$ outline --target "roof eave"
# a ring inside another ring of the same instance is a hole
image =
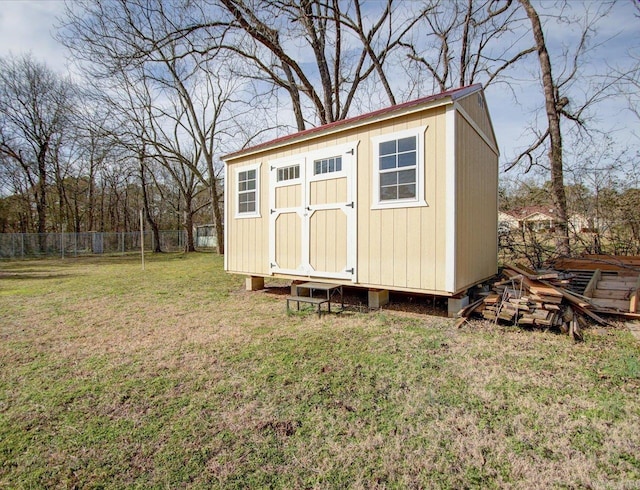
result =
[[[411,114],[451,104],[457,100],[475,92],[482,90],[482,85],[477,84],[434,95],[426,98],[419,99],[344,120],[338,121],[281,137],[258,145],[222,156],[222,160],[228,162],[241,158],[276,149],[298,142],[329,135],[363,126],[369,125],[397,117]]]

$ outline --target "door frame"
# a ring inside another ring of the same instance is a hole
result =
[[[357,152],[359,140],[273,160],[268,162],[269,176],[269,274],[283,274],[310,277],[342,279],[357,283]],[[346,242],[347,266],[343,272],[315,271],[310,263],[310,220],[315,212],[323,209],[341,209],[347,217]],[[284,269],[279,267],[276,260],[276,247],[275,224],[279,214],[296,212],[301,219],[301,262],[297,269]],[[347,182],[347,201],[343,207],[338,204],[310,205],[311,183],[345,177]],[[301,185],[301,201],[298,206],[279,209],[275,208],[276,189],[290,185]],[[323,158],[335,157],[342,156],[342,171],[317,175],[313,174],[314,161]],[[300,178],[277,183],[277,169],[300,164]]]

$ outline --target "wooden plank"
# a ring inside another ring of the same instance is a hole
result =
[[[631,294],[631,289],[619,290],[602,290],[598,288],[594,291],[593,298],[598,299],[607,299],[628,300]]]
[[[486,304],[494,304],[498,302],[501,296],[495,293],[492,293],[483,299],[483,302]]]
[[[625,300],[610,299],[602,298],[594,298],[593,301],[594,304],[600,307],[615,309],[623,311],[629,311],[629,301]]]
[[[604,260],[627,265],[631,265],[640,266],[640,256],[617,255],[597,254],[586,254],[582,256],[585,260]]]
[[[588,316],[593,320],[602,325],[606,325],[610,323],[605,320],[595,313],[589,310],[593,305],[582,300],[578,297],[571,293],[565,289],[559,287],[559,291],[561,291],[564,299],[571,303],[574,308],[584,315]]]
[[[603,271],[611,271],[640,270],[640,256],[620,256],[598,255],[588,255],[580,258],[564,258],[556,260],[554,265],[556,269],[565,270],[594,270],[599,269]]]
[[[522,280],[527,289],[535,294],[542,296],[549,296],[562,297],[562,293],[561,293],[553,286],[549,283],[545,281],[539,281],[530,279],[523,275]],[[504,272],[508,277],[512,277],[517,275],[516,271],[505,269]]]
[[[602,276],[601,270],[597,269],[593,274],[587,285],[584,290],[584,296],[589,297],[593,297],[593,294]]]
[[[636,284],[636,280],[630,281],[619,281],[617,280],[613,281],[609,280],[605,281],[603,280],[598,283],[597,289],[604,290],[625,290],[632,289]]]
[[[640,276],[639,276],[636,283],[636,288],[632,293],[630,299],[630,305],[629,309],[630,313],[635,313],[639,310],[638,309],[640,301]]]

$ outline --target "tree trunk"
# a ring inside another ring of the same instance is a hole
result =
[[[153,249],[154,253],[163,253],[160,241],[159,228],[157,222],[154,220],[150,210],[145,173],[144,157],[144,153],[139,155],[140,165],[141,187],[142,187],[144,211],[146,219],[152,229],[153,245]]]
[[[530,21],[538,53],[544,92],[546,113],[548,122],[550,140],[549,159],[551,171],[551,188],[552,198],[555,210],[555,232],[556,252],[561,256],[568,256],[570,253],[568,227],[568,216],[563,174],[563,154],[560,122],[561,108],[558,103],[558,90],[553,80],[551,64],[539,16],[529,0],[519,0],[525,10]]]
[[[187,239],[185,245],[185,252],[195,252],[196,250],[194,242],[193,227],[193,197],[186,193],[185,198],[184,222],[183,225],[186,231]]]
[[[224,246],[224,230],[223,211],[220,205],[220,197],[214,181],[211,186],[211,196],[213,211],[214,222],[216,231],[217,250],[219,254],[224,255],[225,251]]]
[[[37,229],[40,252],[46,252],[46,196],[47,174],[46,163],[47,145],[43,145],[37,155],[38,165],[38,183],[36,193]]]

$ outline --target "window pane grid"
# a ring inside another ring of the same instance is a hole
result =
[[[252,213],[256,211],[256,185],[257,177],[256,170],[246,170],[238,173],[238,213]]]
[[[314,175],[324,174],[329,173],[338,172],[342,171],[342,156],[337,156],[328,158],[314,161]]]
[[[277,172],[277,180],[278,182],[297,179],[300,177],[300,165],[295,165],[287,167],[279,168]]]
[[[415,199],[417,195],[417,140],[415,136],[380,142],[378,147],[379,153],[379,201],[389,201],[407,199]]]

